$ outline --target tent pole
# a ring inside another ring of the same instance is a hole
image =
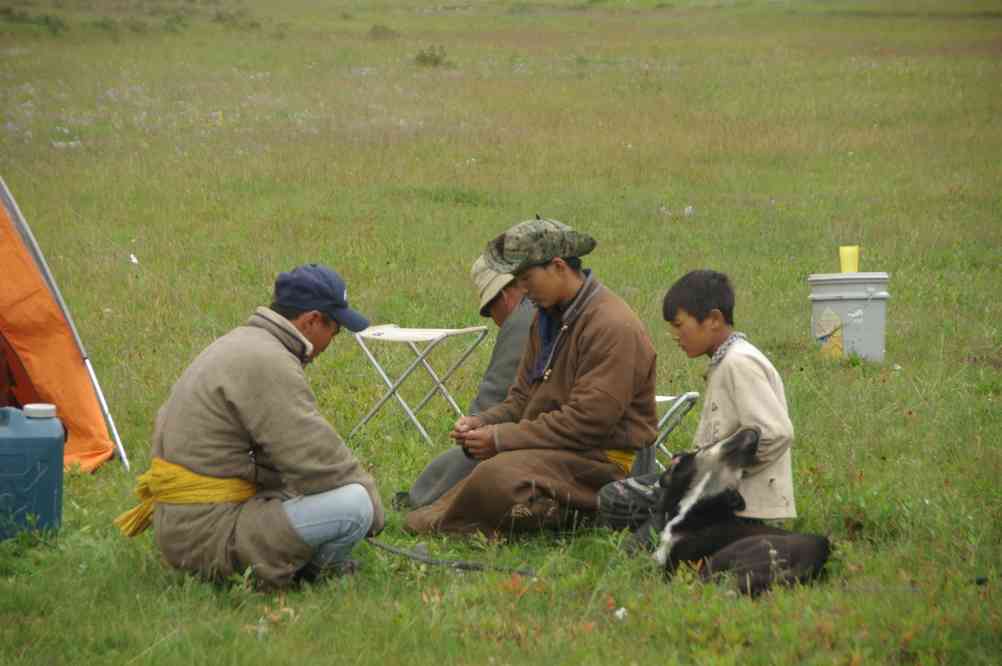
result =
[[[97,379],[90,360],[85,355],[84,360],[89,376],[96,392],[102,412],[108,424],[118,452],[121,459],[127,471],[131,471],[130,463],[121,441],[120,437],[100,386]]]

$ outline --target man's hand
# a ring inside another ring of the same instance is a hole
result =
[[[456,422],[453,429],[450,433],[450,437],[461,443],[466,440],[466,433],[484,426],[480,418],[475,416],[461,416]]]
[[[494,428],[491,426],[484,426],[462,433],[461,444],[468,456],[481,461],[489,459],[497,454],[494,439]]]

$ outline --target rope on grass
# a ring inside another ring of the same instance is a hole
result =
[[[484,571],[489,570],[517,574],[527,577],[533,578],[537,576],[535,570],[509,567],[465,560],[435,559],[426,554],[396,547],[379,541],[371,537],[366,540],[372,545],[388,552],[430,565],[443,566],[462,571]]]

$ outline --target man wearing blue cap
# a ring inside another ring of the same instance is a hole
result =
[[[139,479],[138,494],[143,503],[115,521],[131,537],[152,524],[164,560],[176,567],[219,580],[251,569],[258,580],[269,586],[282,587],[295,579],[354,572],[355,564],[347,558],[355,542],[383,528],[383,511],[377,487],[321,413],[303,368],[325,350],[342,327],[357,332],[369,325],[365,317],[349,307],[346,284],[334,270],[311,263],[277,276],[271,307],[259,307],[246,323],[220,338],[203,351],[182,374],[157,416],[153,437],[151,469]]]

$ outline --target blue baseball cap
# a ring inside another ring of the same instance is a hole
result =
[[[304,311],[316,310],[324,313],[351,331],[360,332],[369,326],[368,320],[360,313],[348,307],[347,286],[339,274],[326,266],[315,264],[307,264],[279,274],[276,280],[274,290],[274,300],[277,304]]]

